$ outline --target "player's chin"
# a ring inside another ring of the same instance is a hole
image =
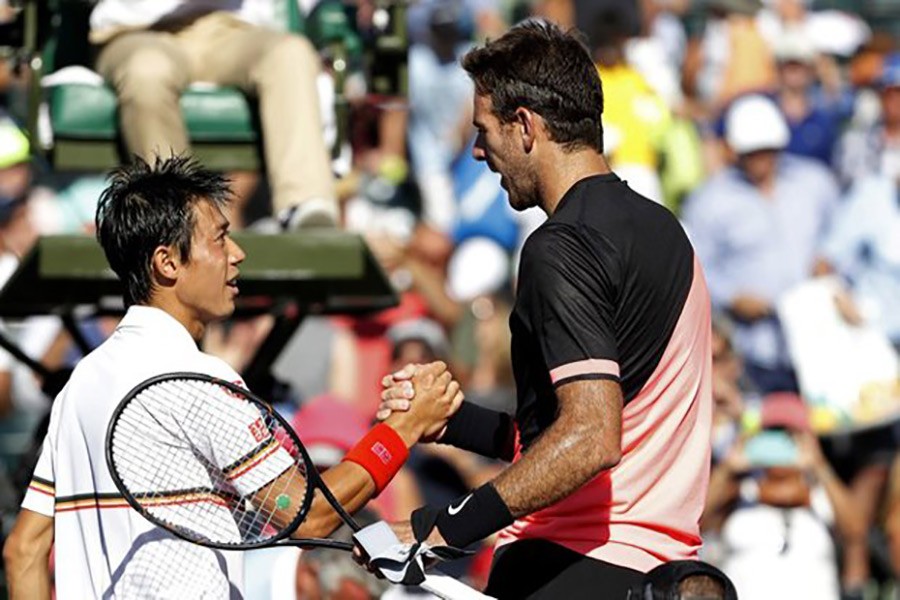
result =
[[[234,298],[231,297],[224,300],[221,305],[216,312],[217,312],[216,317],[218,319],[225,319],[231,317],[235,311],[236,305]]]

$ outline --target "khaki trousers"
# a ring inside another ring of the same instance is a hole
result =
[[[151,161],[156,153],[165,156],[190,150],[188,136],[180,113],[179,96],[191,82],[200,81],[239,88],[249,94],[258,97],[266,162],[276,211],[313,198],[334,199],[334,183],[329,154],[324,142],[316,79],[319,73],[319,57],[306,38],[250,25],[224,11],[203,16],[178,29],[126,32],[115,37],[101,48],[96,65],[98,71],[117,91],[123,137],[129,151]]]

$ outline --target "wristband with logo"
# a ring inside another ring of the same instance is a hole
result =
[[[448,545],[457,548],[463,548],[496,532],[514,522],[514,517],[505,503],[491,483],[487,483],[466,496],[458,499],[446,507],[423,507],[414,511],[411,517],[412,525],[417,541],[425,541],[435,525]]]
[[[371,429],[346,455],[343,460],[353,462],[363,467],[372,477],[376,486],[376,493],[380,493],[388,484],[404,464],[410,452],[403,440],[396,431],[384,423],[380,423]]]

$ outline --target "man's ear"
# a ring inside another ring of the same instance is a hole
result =
[[[538,122],[537,124],[538,115],[528,109],[523,107],[518,107],[515,113],[515,123],[520,136],[523,150],[528,154],[533,149],[536,139]]]
[[[174,280],[178,277],[182,264],[178,250],[172,246],[158,245],[154,251],[151,260],[152,272],[154,279],[169,280]]]

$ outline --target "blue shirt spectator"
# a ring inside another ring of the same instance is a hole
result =
[[[755,320],[736,318],[734,341],[737,349],[746,357],[749,375],[754,376],[753,367],[790,369],[791,363],[781,328],[774,314],[774,306],[781,294],[808,277],[811,273],[839,194],[835,180],[825,168],[812,160],[784,154],[778,158],[775,183],[771,196],[764,195],[738,167],[729,167],[712,178],[689,198],[684,213],[684,221],[705,271],[715,307],[734,313],[734,301],[742,295],[752,295],[770,304],[767,314]],[[764,392],[770,391],[764,381],[755,381]]]
[[[858,181],[853,185],[835,217],[834,224],[823,250],[823,256],[836,271],[848,280],[857,304],[867,320],[886,334],[895,346],[900,346],[900,312],[897,307],[900,296],[900,193],[896,180],[883,176],[872,176]]]
[[[838,140],[842,124],[850,115],[845,101],[829,102],[821,93],[811,92],[810,99],[811,109],[805,116],[798,120],[787,119],[790,132],[790,140],[785,150],[786,152],[815,159],[827,166],[831,165],[833,161],[834,149]]]

